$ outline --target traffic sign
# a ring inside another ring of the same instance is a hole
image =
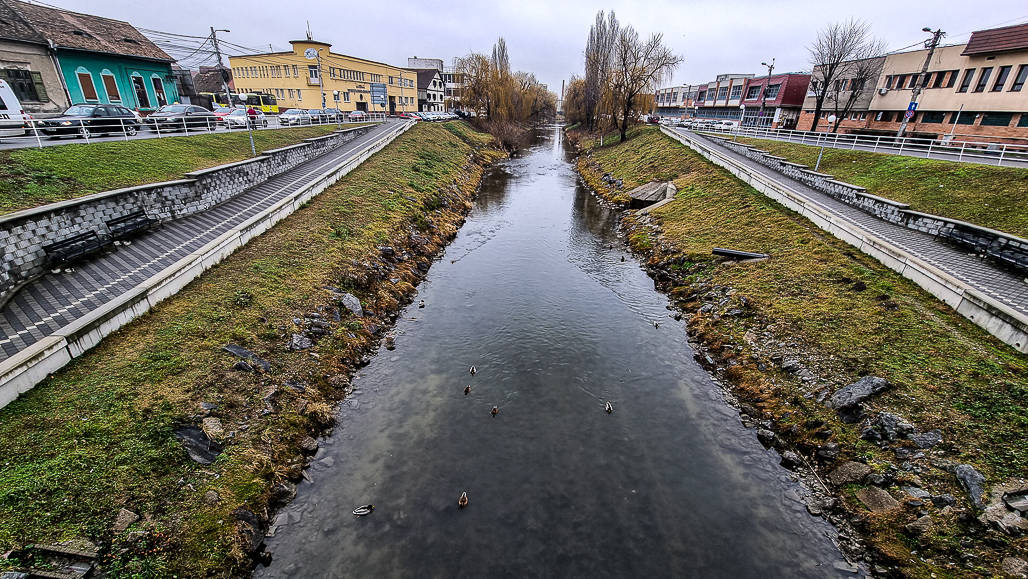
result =
[[[904,119],[909,120],[913,117],[915,113],[914,110],[907,110],[904,114]]]

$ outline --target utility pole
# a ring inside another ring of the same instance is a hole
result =
[[[404,96],[404,81],[402,69],[399,75],[400,87],[401,105],[403,112],[406,113],[406,102]]]
[[[227,100],[226,106],[230,108],[233,106],[231,94],[227,82],[227,75],[223,65],[220,51],[216,35],[217,31],[226,32],[230,31],[226,29],[216,30],[210,26],[212,43],[216,54],[217,63],[223,86]],[[246,111],[244,110],[244,116],[246,116],[246,124],[247,126],[252,155],[256,156],[255,144],[254,142],[251,123],[249,116],[245,114]]]
[[[940,29],[933,31],[928,27],[924,27],[921,31],[931,33],[933,37],[925,42],[925,45],[928,50],[921,72],[916,81],[913,88],[910,102],[897,133],[897,137],[903,137],[910,118],[915,114],[918,102],[918,98],[921,92],[927,70],[934,52],[945,32]]]
[[[318,73],[319,85],[321,93],[322,101],[322,110],[327,108],[326,98],[326,94],[324,88],[324,77],[322,73],[322,68],[321,49],[319,48],[317,52],[317,59]]]
[[[763,87],[759,110],[757,116],[757,127],[759,128],[765,108],[765,104],[770,81],[775,62],[775,58],[772,58],[771,63],[764,62],[760,63],[768,69],[767,79]]]

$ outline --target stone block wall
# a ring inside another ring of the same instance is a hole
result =
[[[45,246],[91,230],[102,237],[110,234],[105,222],[142,210],[152,219],[164,222],[206,210],[258,184],[339,147],[371,131],[371,125],[334,132],[325,136],[308,139],[298,144],[266,152],[255,158],[186,174],[185,179],[108,191],[0,216],[0,305],[6,302],[16,288],[46,272]]]
[[[761,150],[726,138],[706,135],[706,137],[724,147],[843,202],[858,208],[888,222],[953,241],[990,257],[1006,266],[1028,272],[1028,241],[1006,233],[951,219],[910,210],[909,205],[867,193],[865,188],[836,180],[831,175],[815,172],[803,165],[792,163]]]

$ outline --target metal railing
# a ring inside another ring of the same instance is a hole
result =
[[[50,125],[47,119],[28,119],[21,135],[0,136],[0,149],[11,149],[31,147],[42,148],[46,146],[63,144],[58,139],[73,138],[89,143],[101,139],[105,141],[190,136],[222,130],[228,132],[275,129],[303,126],[335,125],[339,126],[370,122],[382,122],[388,118],[385,113],[367,113],[353,118],[346,112],[335,115],[304,115],[295,123],[282,123],[279,116],[270,115],[245,122],[231,121],[209,117],[191,118],[185,116],[166,122],[159,121],[154,117],[145,117],[140,120],[121,118],[104,119],[110,123],[71,123],[67,125]]]
[[[954,161],[980,163],[1001,166],[1013,166],[1028,167],[1028,145],[985,141],[959,140],[955,136],[947,135],[939,138],[898,137],[890,135],[866,135],[787,130],[755,127],[722,127],[693,123],[675,125],[702,132],[765,139],[829,148],[869,151]]]

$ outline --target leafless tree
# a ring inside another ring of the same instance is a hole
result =
[[[839,75],[833,82],[825,102],[830,104],[836,119],[831,129],[833,133],[837,131],[840,124],[858,102],[865,96],[874,91],[884,64],[885,43],[881,41],[871,41],[864,48],[865,55],[844,64]]]
[[[590,130],[595,129],[597,112],[608,88],[609,77],[612,65],[613,49],[621,26],[612,10],[606,17],[603,11],[598,11],[595,22],[590,29],[585,52],[585,70],[583,102],[585,109],[585,116]]]
[[[621,142],[627,141],[627,129],[631,114],[643,103],[638,99],[642,95],[654,91],[660,83],[671,76],[675,68],[682,62],[683,58],[675,54],[663,44],[662,34],[653,34],[644,43],[632,26],[623,26],[619,31],[613,53],[613,64],[610,77],[610,92],[614,109],[619,117]]]
[[[885,50],[880,42],[871,37],[869,25],[862,21],[852,19],[846,22],[834,23],[820,31],[815,41],[808,49],[813,70],[810,88],[815,97],[814,119],[811,125],[811,130],[815,130],[826,100],[834,89],[836,80],[840,79],[845,68],[844,64],[852,61],[866,58],[871,55],[879,56]]]

